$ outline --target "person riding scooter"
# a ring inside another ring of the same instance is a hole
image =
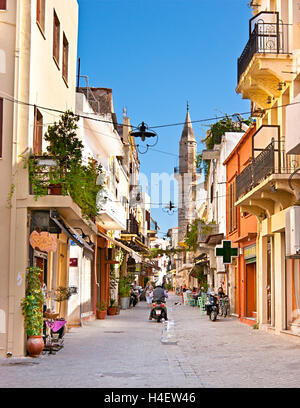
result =
[[[158,282],[157,282],[154,290],[153,291],[153,297],[152,302],[153,304],[160,303],[164,303],[168,297],[168,294],[166,290],[162,288],[162,285]],[[167,315],[167,309],[165,306],[163,307],[165,314],[165,320],[168,320]],[[152,320],[153,316],[153,311],[154,309],[152,308],[150,313],[149,320]]]

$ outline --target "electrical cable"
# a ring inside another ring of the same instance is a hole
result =
[[[64,114],[64,111],[58,109],[41,106],[34,104],[17,100],[12,97],[8,98],[9,97],[5,96],[1,98],[8,101],[14,103],[21,104],[26,106],[35,107],[48,111]],[[78,114],[74,114],[77,116],[85,119],[94,121],[107,123],[112,125],[116,124],[118,126],[125,126],[138,129],[138,127],[131,124],[129,125],[117,123],[110,121],[102,119],[98,119],[94,118],[84,115]],[[236,117],[237,113],[229,114],[221,116],[217,116],[210,118],[201,119],[195,120],[190,121],[189,123],[201,123],[206,122],[217,121],[222,119],[226,119],[228,117]],[[165,124],[153,126],[149,126],[149,129],[153,129],[160,128],[175,126],[182,126],[187,122],[179,122],[175,123]],[[276,106],[273,106],[269,108],[263,109],[264,112],[271,110],[295,105],[300,104],[300,101]],[[251,115],[251,111],[243,112],[238,115]],[[0,93],[4,94],[1,90]]]

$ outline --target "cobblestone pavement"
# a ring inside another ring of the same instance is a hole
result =
[[[20,358],[0,359],[0,388],[28,387],[68,388],[80,387],[101,388],[180,388],[257,387],[261,388],[300,387],[300,343],[252,328],[241,323],[235,318],[220,318],[215,322],[211,322],[206,315],[200,316],[199,309],[181,305],[174,305],[181,299],[172,294],[168,301],[169,319],[174,320],[177,344],[162,344],[161,339],[163,325],[148,320],[149,311],[145,302],[139,303],[134,309],[124,310],[117,316],[109,316],[104,320],[97,320],[86,323],[80,328],[73,328],[65,337],[65,348],[55,355],[44,355],[37,358]]]

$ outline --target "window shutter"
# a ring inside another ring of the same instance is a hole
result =
[[[5,0],[0,0],[0,10],[7,10],[7,3],[6,5],[7,1]]]
[[[2,152],[3,136],[3,99],[0,98],[0,157],[2,157]]]

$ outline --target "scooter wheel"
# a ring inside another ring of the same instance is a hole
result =
[[[215,321],[217,317],[217,312],[216,311],[212,311],[210,314],[210,319],[211,321]]]

